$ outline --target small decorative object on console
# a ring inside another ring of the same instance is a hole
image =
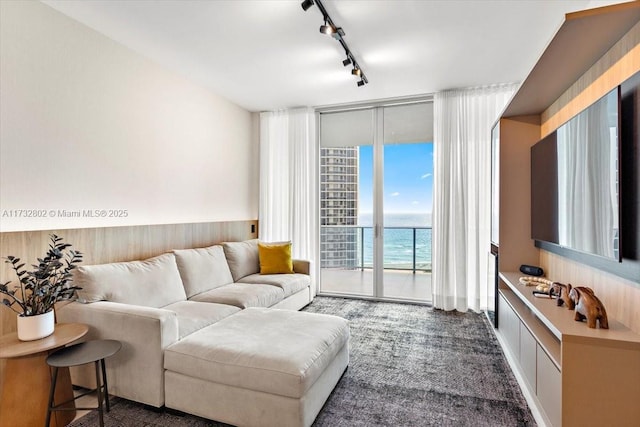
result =
[[[536,286],[536,292],[550,293],[550,290],[553,283],[552,281],[541,277],[524,276],[519,278],[519,283],[526,286]]]
[[[558,282],[554,282],[551,288],[551,293],[557,296],[557,305],[561,306],[566,303],[567,309],[573,310],[575,306],[573,300],[569,299],[569,294],[572,288],[571,284],[563,284]]]
[[[575,305],[575,316],[574,320],[581,321],[587,318],[587,326],[590,328],[596,328],[596,321],[599,321],[600,328],[604,329],[608,329],[608,320],[605,308],[601,301],[596,297],[592,289],[587,287],[573,287],[569,293],[569,298]]]
[[[544,270],[541,268],[536,266],[526,265],[521,265],[520,268],[520,272],[521,272],[530,276],[534,276],[538,277],[544,275]]]

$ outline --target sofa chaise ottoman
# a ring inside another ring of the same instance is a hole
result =
[[[165,349],[165,403],[167,407],[238,426],[310,426],[349,364],[349,328],[347,320],[334,316],[276,309],[248,308],[194,333]]]

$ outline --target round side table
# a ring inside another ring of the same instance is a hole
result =
[[[58,411],[69,411],[70,409],[66,407],[67,401],[55,404],[54,394],[56,389],[58,374],[60,369],[67,369],[70,367],[92,363],[95,365],[96,384],[96,389],[81,394],[71,399],[74,400],[95,391],[97,395],[98,407],[77,408],[80,409],[98,409],[99,413],[99,423],[100,427],[104,427],[103,414],[103,400],[105,403],[107,413],[110,409],[107,380],[105,364],[105,359],[113,355],[119,351],[122,346],[120,342],[115,340],[94,340],[80,343],[66,347],[56,351],[48,356],[46,363],[53,368],[53,373],[50,391],[47,413],[47,417],[45,426],[49,427],[52,413]]]
[[[38,340],[24,342],[17,339],[17,332],[0,337],[0,358],[7,359],[4,371],[4,379],[0,393],[0,426],[43,426],[46,420],[51,374],[50,369],[46,362],[49,353],[74,341],[84,336],[89,330],[88,325],[73,323],[56,323],[53,335]],[[73,392],[68,367],[59,372],[58,386],[55,397],[57,401],[65,402],[73,398]],[[58,413],[52,420],[52,426],[61,427],[71,422],[75,416],[73,402],[69,403],[71,410]]]

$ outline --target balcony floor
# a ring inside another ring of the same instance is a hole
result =
[[[418,300],[422,302],[432,302],[432,289],[431,272],[418,271],[414,274],[410,271],[384,269],[384,297],[405,300]],[[373,272],[369,269],[362,270],[326,269],[321,269],[320,292],[335,294],[342,294],[366,296],[373,296]]]

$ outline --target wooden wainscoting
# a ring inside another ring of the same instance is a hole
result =
[[[204,247],[225,241],[239,241],[258,237],[258,220],[253,220],[239,221],[181,224],[134,226],[99,228],[14,232],[0,232],[0,256],[5,257],[11,255],[19,257],[29,265],[36,262],[37,258],[43,256],[48,246],[50,234],[54,233],[64,238],[65,242],[71,243],[74,249],[81,251],[84,255],[83,265],[97,264],[144,259],[175,249]],[[0,307],[0,335],[16,331],[16,314],[6,307]],[[0,262],[0,282],[12,281],[16,283],[15,274],[8,263]],[[4,361],[0,360],[0,383],[4,375]]]

